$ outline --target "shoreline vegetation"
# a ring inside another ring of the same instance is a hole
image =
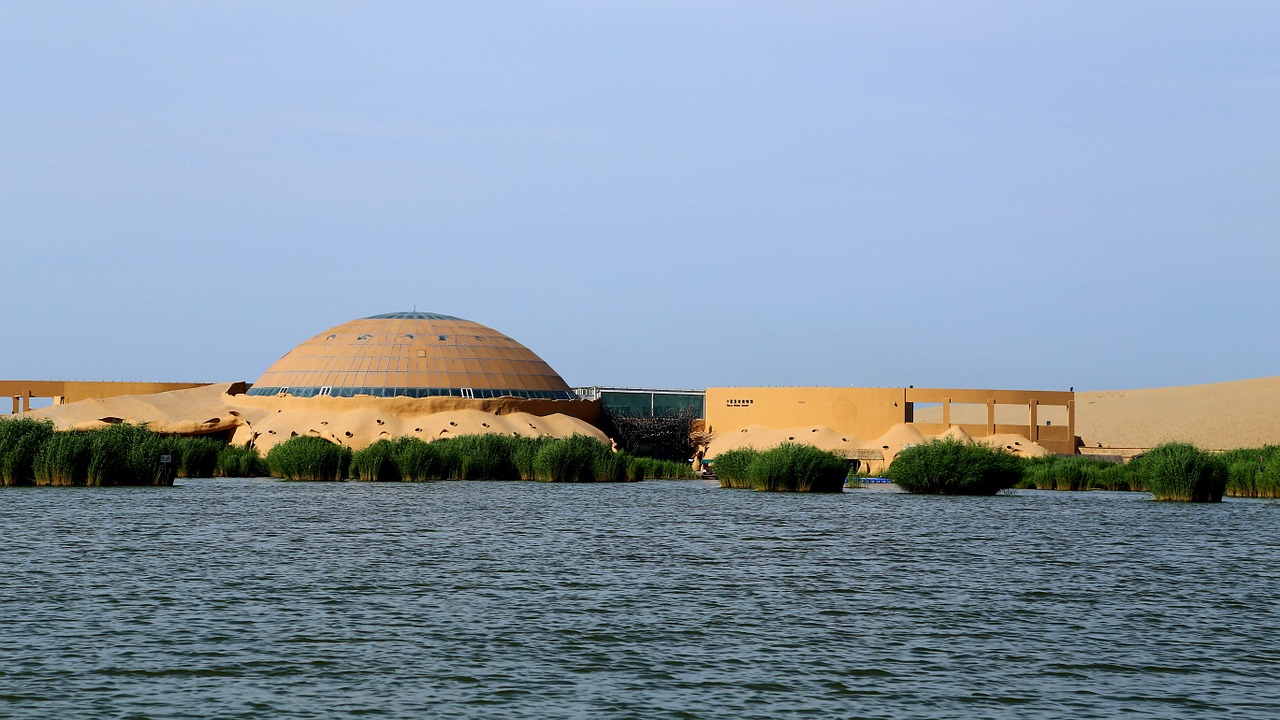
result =
[[[784,443],[771,449],[760,451],[750,448],[733,450],[722,453],[715,458],[714,470],[721,487],[749,489],[774,492],[841,492],[846,482],[850,463],[834,453],[808,445],[793,443]]]
[[[231,445],[214,438],[163,435],[140,425],[121,423],[91,430],[56,431],[50,421],[18,418],[0,420],[0,486],[171,486],[176,478],[241,477],[270,477],[302,481],[342,481],[527,480],[553,482],[631,482],[647,479],[692,479],[692,468],[682,463],[630,456],[582,434],[559,439],[516,437],[495,434],[462,436],[429,443],[412,437],[380,441],[358,452],[315,436],[296,436],[274,447],[264,459],[255,448]]]
[[[694,478],[691,468],[683,463],[633,456],[581,434],[559,439],[518,437],[497,434],[469,435],[429,442],[410,437],[379,441],[358,452],[315,436],[297,436],[275,447],[264,458],[254,448],[231,445],[215,438],[162,435],[139,425],[120,423],[92,430],[58,431],[45,419],[0,419],[0,485],[91,486],[172,485],[175,478],[260,477],[316,481],[419,482],[454,480],[511,480],[590,483]],[[904,449],[882,475],[909,493],[953,495],[991,495],[1010,488],[1077,491],[1096,490],[1149,492],[1157,501],[1218,502],[1224,497],[1280,498],[1280,445],[1211,453],[1186,443],[1165,443],[1124,464],[1085,455],[1019,458],[998,447],[941,438]],[[850,462],[833,453],[796,442],[762,450],[742,449],[723,452],[712,461],[721,487],[777,492],[841,492],[846,483],[858,488],[866,472],[850,471]]]

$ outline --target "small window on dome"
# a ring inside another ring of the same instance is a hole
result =
[[[418,349],[416,352],[417,357],[420,358],[425,358],[426,356],[426,351],[423,349]]]
[[[330,396],[332,390],[332,386],[324,386],[320,388],[319,393],[320,396]]]
[[[358,336],[357,341],[364,341],[368,340],[373,337],[372,336],[371,334],[364,334],[362,335]]]
[[[287,395],[289,390],[288,386],[284,386],[279,388],[278,396],[282,396]]]
[[[471,388],[461,388],[461,397],[475,399],[474,390]]]
[[[438,340],[441,341],[445,341],[447,340],[447,336],[442,334],[438,336]]]

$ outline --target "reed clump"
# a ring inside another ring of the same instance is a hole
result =
[[[251,478],[266,477],[270,475],[270,471],[261,455],[256,448],[243,446],[227,445],[220,449],[215,464],[215,476],[233,478]]]
[[[1080,455],[1073,456],[1047,455],[1042,457],[1024,459],[1022,476],[1015,487],[1026,489],[1078,491],[1099,489],[1110,490],[1130,490],[1133,484],[1132,473],[1122,464],[1103,459]]]
[[[617,465],[605,456],[614,454],[610,448],[587,436],[574,435],[547,444],[540,448],[534,458],[535,477],[539,480],[549,482],[589,483],[594,482],[615,482],[625,480],[625,465],[620,473]]]
[[[1188,443],[1171,442],[1157,446],[1142,456],[1137,467],[1147,489],[1158,501],[1220,502],[1226,489],[1228,468],[1222,458],[1210,454]]]
[[[721,487],[757,490],[771,492],[842,492],[849,472],[849,462],[835,454],[809,445],[794,443],[784,443],[763,451],[752,448],[742,448],[723,452],[715,457],[712,464]]]
[[[752,488],[759,491],[782,492],[842,492],[849,470],[849,462],[833,453],[810,445],[794,443],[784,443],[773,448],[760,452],[748,467]]]
[[[631,457],[628,467],[628,472],[636,481],[647,478],[654,479],[694,479],[694,474],[691,464],[645,457]]]
[[[265,459],[267,466],[272,476],[297,481],[339,481],[348,477],[352,456],[351,450],[319,437],[299,435],[271,448]]]
[[[38,450],[32,463],[36,485],[81,486],[172,485],[180,459],[180,444],[177,438],[154,433],[142,425],[120,423],[92,430],[53,432]]]
[[[210,478],[215,476],[219,454],[226,444],[218,440],[205,437],[174,437],[177,454],[177,478]]]
[[[61,486],[80,486],[87,485],[88,471],[92,450],[91,436],[89,431],[63,431],[53,433],[40,447],[33,460],[34,481],[36,485]]]
[[[41,421],[28,418],[10,418],[0,420],[0,485],[35,485],[34,461],[41,447],[54,433],[53,424],[48,421]]]
[[[395,454],[401,480],[408,482],[436,481],[449,479],[449,459],[446,455],[446,441],[441,441],[429,443],[413,437],[404,437],[393,441]]]
[[[1280,446],[1270,445],[1259,448],[1247,448],[1228,451],[1218,457],[1227,465],[1227,482],[1225,494],[1234,497],[1257,498],[1280,498]]]
[[[728,488],[748,489],[752,487],[749,469],[751,464],[760,453],[753,448],[740,448],[723,452],[714,457],[712,467],[721,487]]]
[[[618,452],[590,437],[578,435],[560,439],[519,437],[492,433],[480,435],[469,435],[429,442],[411,437],[380,441],[352,455],[353,476],[365,481],[518,480],[557,482],[623,482],[644,479],[646,463],[625,453]]]
[[[899,453],[887,470],[887,477],[908,493],[952,495],[992,495],[1002,490],[1014,487],[1022,478],[1023,469],[1021,460],[1005,450],[980,443],[969,443],[949,438],[934,440],[908,448]]]
[[[441,441],[451,453],[454,463],[451,473],[452,477],[463,480],[517,480],[520,476],[514,461],[514,456],[518,437],[492,433],[478,435],[466,435]]]
[[[397,482],[402,480],[397,444],[390,440],[382,439],[363,449],[352,453],[350,470],[353,477],[362,481],[383,482]]]

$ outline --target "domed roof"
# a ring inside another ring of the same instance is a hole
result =
[[[575,399],[567,383],[535,353],[509,337],[481,324],[448,315],[415,311],[383,314],[351,321],[320,333],[292,349],[272,365],[249,390],[248,395],[337,396],[421,397],[444,396],[484,398],[510,396],[526,398]]]

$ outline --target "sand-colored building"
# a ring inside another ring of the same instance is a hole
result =
[[[0,380],[0,397],[12,398],[12,413],[31,411],[34,399],[48,400],[55,406],[89,399],[150,394],[200,387],[208,383],[160,382],[67,381],[63,380]]]
[[[347,322],[314,335],[285,353],[250,387],[238,382],[162,392],[94,398],[30,411],[31,416],[49,418],[60,428],[89,428],[122,421],[145,423],[155,430],[190,435],[219,435],[236,444],[253,445],[264,451],[295,435],[315,435],[358,450],[386,437],[412,436],[427,440],[493,432],[534,437],[582,434],[609,441],[597,427],[600,403],[576,398],[565,381],[536,354],[510,337],[482,324],[447,315],[414,311],[377,315]]]
[[[762,449],[784,441],[812,444],[877,467],[890,462],[902,448],[939,436],[998,445],[1020,455],[1076,452],[1073,392],[924,388],[785,387],[733,387],[706,390],[705,430],[715,435],[706,454],[709,460],[725,450],[748,446]],[[980,407],[986,410],[981,421],[953,419],[953,409]],[[936,419],[917,418],[918,406],[940,410]],[[1011,414],[1021,414],[1022,422],[996,421]]]

